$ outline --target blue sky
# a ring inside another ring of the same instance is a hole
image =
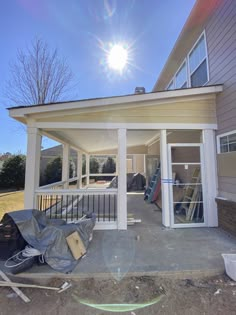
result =
[[[9,63],[15,61],[17,49],[24,49],[35,37],[39,37],[48,42],[50,48],[58,48],[60,55],[66,58],[69,65],[73,72],[76,87],[67,98],[79,99],[119,95],[132,94],[136,86],[144,86],[147,92],[151,91],[184,24],[196,0],[62,0],[7,0],[0,3],[0,36],[1,40],[0,59],[0,153],[9,151],[13,153],[26,152],[26,135],[23,127],[8,116],[6,108],[12,105],[4,96],[5,83],[11,76]],[[111,43],[125,43],[129,48],[130,64],[125,68],[122,74],[107,68],[105,61],[106,56],[103,48],[108,48]],[[48,146],[50,142],[45,141],[44,146]]]

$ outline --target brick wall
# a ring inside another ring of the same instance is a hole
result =
[[[216,199],[216,200],[218,207],[218,213],[219,227],[233,235],[236,236],[236,202],[227,200]]]

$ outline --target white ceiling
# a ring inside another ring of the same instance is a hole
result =
[[[106,129],[102,130],[71,129],[59,130],[48,130],[47,132],[59,140],[60,139],[63,141],[67,141],[76,147],[88,152],[105,151],[103,150],[113,149],[118,147],[118,138],[116,130],[110,130]],[[145,145],[154,138],[158,137],[159,133],[157,130],[127,130],[127,147]]]

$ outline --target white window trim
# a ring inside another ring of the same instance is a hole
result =
[[[168,90],[169,86],[173,81],[174,89],[176,89],[176,76],[179,71],[183,65],[185,62],[186,64],[186,68],[187,84],[187,88],[191,88],[191,76],[199,67],[206,59],[207,73],[207,80],[204,84],[203,86],[205,86],[209,81],[210,80],[209,69],[208,50],[206,36],[206,31],[204,30],[200,35],[187,55],[186,59],[185,57],[184,59],[180,66],[175,73],[169,82],[166,87],[166,90]],[[190,61],[190,55],[196,47],[203,36],[204,40],[204,43],[205,47],[206,55],[201,61],[197,67],[191,72],[190,71],[190,64],[189,59]]]
[[[236,134],[236,130],[234,130],[223,134],[221,134],[217,136],[217,153],[220,154],[227,154],[229,153],[236,152],[236,151],[221,152],[220,147],[220,138],[231,135],[232,134]]]
[[[209,71],[208,54],[207,45],[206,34],[205,29],[200,35],[195,43],[189,52],[187,56],[188,62],[188,71],[189,83],[189,87],[191,87],[191,76],[199,67],[203,62],[205,60],[206,60],[207,72],[207,80],[204,84],[203,86],[205,86],[209,81]],[[204,38],[204,43],[206,52],[206,56],[202,59],[198,66],[191,72],[190,69],[190,64],[189,59],[190,61],[190,56],[191,54],[198,44],[202,37]]]

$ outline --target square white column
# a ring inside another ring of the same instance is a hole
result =
[[[171,209],[170,200],[170,192],[169,185],[167,180],[169,176],[168,171],[168,156],[167,139],[167,135],[166,130],[161,130],[160,139],[160,150],[161,170],[161,177],[162,182],[161,183],[162,203],[162,224],[166,227],[170,227],[170,218],[171,212],[170,214]],[[164,182],[162,179],[165,179]]]
[[[63,147],[63,151],[62,168],[62,181],[65,181],[64,188],[64,189],[68,189],[69,187],[69,162],[70,146],[68,144],[64,144]]]
[[[218,189],[217,169],[216,156],[215,134],[214,130],[202,130],[203,147],[204,165],[203,171],[204,177],[203,179],[205,184],[204,186],[203,197],[205,201],[204,203],[205,207],[205,219],[208,227],[218,227],[218,216],[217,205],[215,199],[217,195]]]
[[[90,155],[88,154],[86,154],[86,186],[89,186],[90,176]]]
[[[77,178],[78,176],[77,184],[77,188],[80,189],[82,188],[82,155],[81,151],[78,151],[77,154]]]
[[[32,209],[36,208],[37,204],[35,196],[35,190],[39,187],[40,171],[40,164],[41,142],[42,138],[38,129],[34,127],[27,127],[27,148],[26,165],[25,182],[24,205],[25,209]]]
[[[118,227],[119,230],[126,230],[127,228],[127,184],[126,163],[126,149],[127,151],[126,144],[127,140],[126,139],[126,129],[119,129],[118,132],[118,186],[118,209],[117,213]]]

